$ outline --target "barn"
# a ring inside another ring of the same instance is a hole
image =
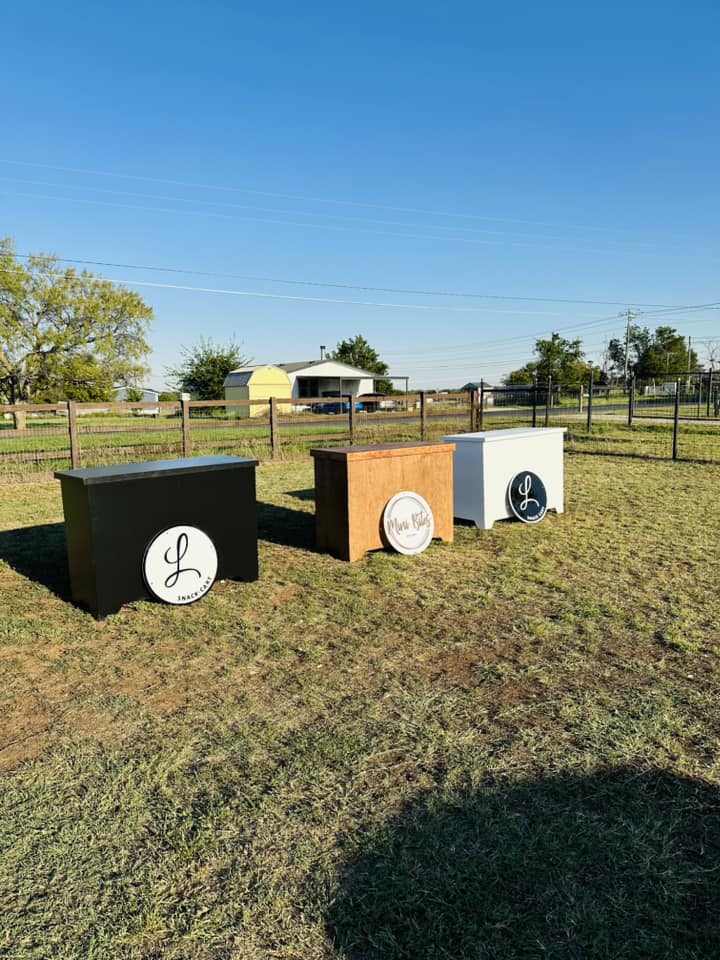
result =
[[[277,365],[253,365],[235,369],[228,374],[224,382],[225,400],[268,400],[272,397],[287,398],[291,396],[291,381],[286,372]],[[266,416],[268,412],[268,406],[260,404],[247,405],[228,408],[228,412],[242,418]],[[290,404],[280,404],[277,409],[282,413],[289,413],[291,409]]]

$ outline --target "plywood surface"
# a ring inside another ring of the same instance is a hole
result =
[[[353,561],[360,558],[368,551],[382,548],[385,544],[382,535],[382,515],[387,502],[397,493],[407,490],[420,494],[428,503],[433,513],[435,524],[434,538],[453,541],[453,444],[423,445],[388,445],[381,447],[347,448],[350,452],[373,453],[370,457],[315,457],[317,545],[319,549],[327,551],[342,559]],[[345,448],[333,448],[338,452]]]

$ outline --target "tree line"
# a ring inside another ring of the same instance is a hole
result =
[[[589,380],[591,373],[596,384],[609,384],[621,382],[632,376],[640,380],[664,380],[698,370],[698,356],[678,331],[669,326],[659,326],[652,332],[646,327],[630,326],[627,339],[611,339],[608,345],[605,365],[601,367],[586,361],[581,339],[568,340],[553,332],[549,339],[537,339],[534,349],[534,358],[521,367],[509,373],[504,379],[505,385],[526,385],[535,382],[546,382],[550,377],[557,386],[570,386]]]

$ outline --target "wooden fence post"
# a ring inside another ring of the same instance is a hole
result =
[[[421,441],[424,441],[426,436],[426,394],[424,390],[420,392],[420,437]]]
[[[14,430],[19,431],[26,429],[26,412],[23,410],[15,410],[12,415],[13,419],[13,426]]]
[[[190,401],[186,400],[181,400],[182,432],[182,448],[184,457],[191,457],[192,445],[190,427]]]
[[[273,458],[278,458],[280,451],[280,444],[278,419],[277,400],[275,397],[270,397],[270,412],[269,421],[271,449]]]
[[[348,407],[348,415],[349,437],[351,446],[354,442],[355,436],[355,414],[356,414],[354,397],[351,395],[347,395]]]
[[[79,469],[81,465],[81,459],[77,423],[77,416],[76,403],[73,401],[67,401],[68,419],[68,424],[70,448],[71,469]]]
[[[478,392],[477,388],[472,388],[469,392],[469,432],[474,432],[476,428],[475,428],[477,412],[478,398]]]

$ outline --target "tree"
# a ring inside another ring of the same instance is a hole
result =
[[[551,377],[554,384],[561,386],[575,385],[588,378],[594,367],[585,360],[579,339],[570,341],[553,332],[550,339],[537,339],[534,349],[536,359],[513,371],[503,379],[507,385],[531,384],[535,378],[542,384]]]
[[[6,402],[55,401],[69,399],[110,400],[115,385],[139,380],[148,369],[141,363],[150,351],[145,338],[153,310],[134,292],[88,272],[63,268],[56,257],[40,254],[29,255],[26,265],[21,263],[10,238],[0,239],[0,398]]]
[[[113,399],[115,384],[112,370],[105,367],[90,353],[60,360],[51,372],[42,371],[35,382],[31,398],[37,402],[55,402],[60,399],[84,402]]]
[[[627,372],[640,380],[663,379],[684,374],[698,367],[698,356],[694,350],[689,350],[685,338],[670,326],[659,326],[652,334],[648,328],[630,325],[627,353]],[[613,374],[618,377],[624,375],[626,363],[625,339],[613,338],[608,345],[608,356]]]
[[[389,371],[389,365],[381,360],[376,350],[362,336],[358,335],[351,339],[345,340],[338,343],[335,350],[329,354],[329,359],[348,364],[378,375],[381,377]],[[375,384],[376,392],[385,394],[392,393],[392,381],[385,379],[378,379]]]
[[[242,354],[239,346],[232,341],[225,345],[216,345],[211,338],[201,338],[198,344],[191,348],[181,347],[182,362],[178,367],[169,369],[168,373],[178,391],[189,393],[194,399],[207,400],[223,399],[224,395],[224,382],[228,374],[235,369],[246,365],[251,361]]]

